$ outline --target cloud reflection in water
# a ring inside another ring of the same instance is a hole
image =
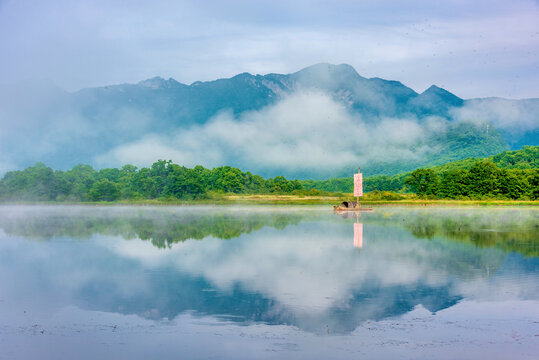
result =
[[[481,222],[474,218],[478,210],[456,210],[452,213],[434,210],[428,213],[398,209],[385,209],[361,216],[364,245],[359,255],[354,244],[357,239],[357,220],[335,216],[323,208],[240,207],[236,208],[157,208],[27,207],[3,208],[0,225],[2,229],[0,279],[7,298],[24,298],[38,307],[45,306],[31,299],[44,299],[50,308],[74,305],[84,308],[110,312],[133,313],[150,318],[172,318],[187,311],[245,322],[260,321],[272,324],[291,324],[312,332],[350,332],[367,319],[378,320],[403,314],[420,305],[433,312],[449,307],[464,298],[494,301],[537,298],[537,258],[508,252],[490,238],[486,239],[490,247],[480,247],[472,241],[485,225],[508,231],[518,225],[525,239],[527,224],[537,219],[533,210],[515,213],[512,209],[490,213],[481,210]],[[453,227],[467,228],[468,235],[463,235]],[[471,217],[476,226],[464,222]],[[25,239],[49,240],[37,242]]]

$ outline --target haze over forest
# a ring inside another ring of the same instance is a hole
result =
[[[347,176],[360,164],[366,175],[392,174],[469,157],[487,157],[510,149],[539,144],[539,53],[539,4],[534,0],[458,2],[436,4],[423,0],[408,5],[386,1],[353,3],[338,0],[331,5],[307,1],[289,3],[230,1],[225,6],[219,2],[169,1],[135,2],[126,7],[114,2],[68,2],[60,0],[47,1],[0,1],[0,46],[8,56],[0,57],[0,175],[41,161],[54,168],[66,170],[82,162],[99,169],[133,164],[141,168],[163,158],[190,167],[200,164],[208,168],[230,165],[268,177],[281,175],[299,179]]]
[[[2,133],[2,155],[3,171],[41,161],[63,170],[82,162],[101,168],[129,164],[146,167],[158,159],[169,159],[186,166],[202,165],[208,167],[231,165],[267,176],[282,175],[303,178],[319,178],[345,175],[361,164],[368,175],[397,173],[428,164],[438,164],[469,157],[487,157],[505,150],[539,144],[539,99],[513,100],[498,98],[464,100],[446,90],[434,85],[420,94],[398,81],[362,77],[352,66],[320,63],[291,74],[254,75],[243,73],[231,78],[185,85],[173,79],[153,78],[136,83],[85,89],[71,93],[52,86],[3,89],[2,106],[5,116],[15,120]]]

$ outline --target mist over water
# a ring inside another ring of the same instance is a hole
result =
[[[215,359],[233,360],[424,359],[539,360],[539,212],[536,207],[494,208],[492,204],[534,204],[538,179],[534,155],[539,144],[539,0],[415,1],[244,1],[200,1],[0,0],[0,329],[0,360]],[[456,198],[458,203],[490,204],[486,207],[375,207],[374,212],[336,214],[329,206],[207,206],[203,204],[266,194],[294,194],[293,202],[314,203],[346,187],[359,165],[372,199]],[[145,198],[151,203],[191,203],[199,206],[121,206],[117,203],[142,203]],[[47,205],[5,205],[34,202]]]
[[[509,304],[536,305],[539,296],[537,234],[538,212],[533,209],[427,209],[380,208],[359,217],[334,215],[321,207],[183,207],[1,206],[0,211],[0,283],[2,290],[0,309],[8,324],[3,333],[22,341],[34,343],[32,335],[14,335],[13,328],[34,322],[47,332],[66,333],[88,322],[95,312],[114,315],[131,333],[138,326],[167,326],[194,327],[203,332],[210,323],[246,326],[247,333],[267,325],[266,331],[278,334],[291,326],[299,345],[313,334],[319,336],[355,336],[368,322],[407,321],[406,315],[418,311],[422,317],[440,313],[458,323],[464,304],[483,303],[497,312]],[[527,321],[520,324],[509,323],[491,336],[500,339],[515,325],[527,334]],[[91,343],[103,334],[99,327],[85,332]],[[536,310],[525,315],[528,320],[538,320]],[[476,320],[480,326],[493,326],[485,320]]]

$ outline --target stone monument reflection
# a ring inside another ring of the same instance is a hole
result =
[[[359,219],[358,218],[358,222],[354,223],[354,247],[358,247],[358,252],[360,252],[363,245],[363,224],[359,223]]]
[[[354,227],[354,231],[353,246],[357,248],[358,248],[358,252],[360,252],[363,246],[363,225],[359,220],[360,216],[360,212],[346,212],[344,213],[339,213],[340,216],[345,219],[349,219],[351,218],[355,219],[355,221],[353,225]]]

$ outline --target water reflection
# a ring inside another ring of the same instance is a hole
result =
[[[361,214],[358,212],[344,212],[340,213],[336,213],[338,215],[345,219],[354,218],[355,218],[356,221],[353,226],[354,232],[354,236],[353,245],[357,248],[359,253],[361,252],[361,248],[363,247],[363,224],[359,222],[359,221]]]
[[[270,324],[290,324],[315,333],[350,332],[365,320],[376,320],[401,315],[420,305],[433,312],[450,307],[463,298],[495,300],[518,299],[536,299],[539,294],[537,278],[536,237],[537,211],[524,209],[496,211],[465,209],[422,211],[404,209],[383,209],[355,218],[335,216],[324,208],[267,208],[263,207],[235,208],[184,207],[180,208],[1,207],[0,215],[0,284],[5,298],[19,300],[27,306],[57,308],[73,305],[86,309],[133,314],[156,319],[172,319],[186,311],[226,318],[239,323],[264,322]],[[363,234],[368,241],[367,257],[350,251],[350,240],[363,246]]]
[[[360,252],[362,247],[363,247],[363,224],[358,222],[354,224],[354,247],[358,247],[358,252]]]
[[[116,236],[121,236],[125,239],[138,239],[150,241],[152,245],[161,248],[169,247],[173,244],[191,239],[200,240],[210,236],[221,239],[230,239],[268,227],[283,229],[289,225],[298,223],[309,214],[286,211],[266,211],[262,208],[250,210],[243,208],[228,208],[224,211],[216,208],[198,207],[183,208],[149,207],[136,208],[128,207],[105,207],[99,208],[84,206],[36,206],[34,207],[19,207],[3,208],[0,217],[0,227],[9,235],[15,235],[38,240],[49,240],[60,237],[67,237],[77,239],[87,239],[96,234]]]

